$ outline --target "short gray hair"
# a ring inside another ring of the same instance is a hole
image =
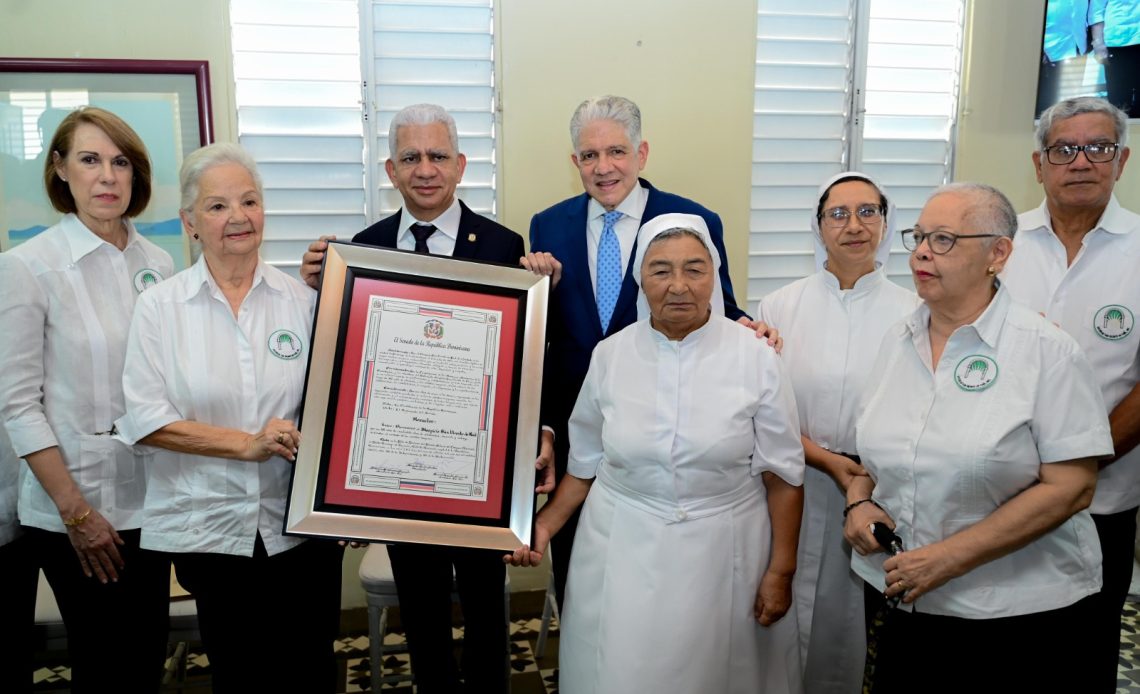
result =
[[[573,148],[577,153],[581,129],[587,124],[597,120],[611,120],[622,126],[634,149],[639,148],[641,141],[641,116],[639,108],[633,101],[621,96],[606,95],[587,99],[577,107],[570,121],[570,132]]]
[[[194,151],[184,159],[180,172],[181,209],[189,213],[198,197],[201,176],[208,170],[216,166],[232,163],[240,165],[248,171],[256,187],[258,194],[263,197],[263,184],[255,162],[248,152],[238,144],[222,142],[211,144]]]
[[[1115,133],[1114,138],[1121,148],[1127,146],[1128,128],[1128,117],[1126,113],[1106,100],[1094,97],[1076,97],[1063,100],[1046,109],[1041,115],[1035,133],[1035,143],[1038,151],[1043,151],[1048,146],[1047,139],[1053,127],[1059,122],[1078,115],[1088,113],[1102,113],[1109,116],[1114,121]]]
[[[397,112],[393,117],[390,124],[388,137],[389,149],[389,158],[394,158],[397,154],[397,132],[400,127],[414,125],[430,125],[436,123],[443,123],[447,128],[451,146],[455,154],[459,152],[457,128],[454,118],[440,105],[423,103],[408,106]]]
[[[1013,239],[1018,227],[1017,213],[1011,202],[1000,190],[987,184],[974,182],[957,182],[944,185],[936,189],[928,198],[928,202],[943,194],[957,194],[970,198],[963,219],[970,227],[969,233],[978,233],[995,234]],[[988,243],[992,243],[992,239],[987,239]]]

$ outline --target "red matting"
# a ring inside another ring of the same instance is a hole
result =
[[[352,295],[340,381],[336,385],[336,408],[324,498],[326,503],[365,508],[408,511],[476,518],[501,518],[509,430],[511,422],[511,396],[514,379],[514,353],[517,332],[518,298],[500,296],[357,277],[352,285]],[[501,312],[499,359],[495,392],[494,421],[488,465],[487,497],[486,501],[429,497],[409,494],[346,489],[350,445],[355,421],[354,413],[371,295],[403,299],[419,302],[432,302]]]

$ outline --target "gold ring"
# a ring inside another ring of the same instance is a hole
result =
[[[283,443],[284,438],[284,434],[279,432],[276,436],[276,442],[280,444]]]

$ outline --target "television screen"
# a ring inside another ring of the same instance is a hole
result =
[[[1047,0],[1045,13],[1035,117],[1052,104],[1062,99],[1078,96],[1096,96],[1105,98],[1125,111],[1132,118],[1140,118],[1140,0]]]

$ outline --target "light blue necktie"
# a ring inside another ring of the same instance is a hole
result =
[[[607,331],[622,286],[621,248],[614,227],[616,222],[624,215],[621,211],[611,211],[604,214],[604,222],[597,255],[597,276],[596,289],[598,313],[603,334]]]

